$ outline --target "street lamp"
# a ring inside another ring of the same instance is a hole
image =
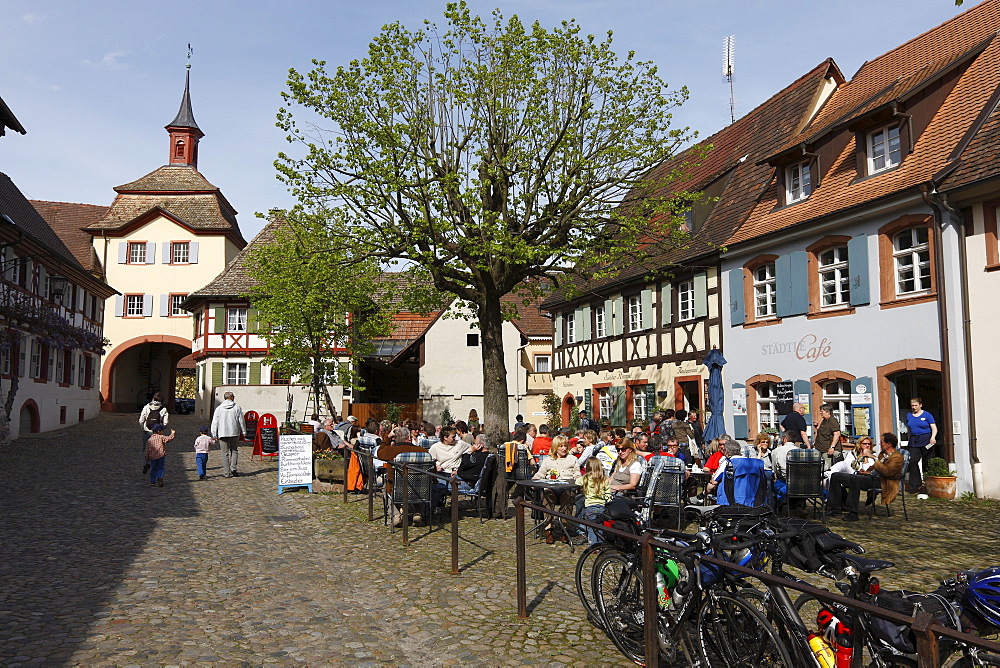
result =
[[[49,276],[50,294],[53,300],[61,304],[62,304],[62,299],[65,293],[67,283],[67,279],[65,277],[57,275]]]

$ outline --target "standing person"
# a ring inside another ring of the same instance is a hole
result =
[[[700,454],[704,457],[704,438],[703,434],[704,430],[704,425],[701,423],[698,409],[691,409],[688,414],[688,422],[690,423],[694,436],[696,445]]]
[[[478,414],[475,408],[471,408],[469,412],[468,421],[468,425],[470,429],[474,435],[478,433],[477,431],[480,427],[480,423]]]
[[[701,460],[701,455],[695,443],[695,436],[693,428],[687,419],[688,415],[687,411],[680,409],[675,412],[672,428],[672,434],[686,454],[689,462],[695,458]]]
[[[653,416],[648,426],[648,430],[651,435],[659,433],[659,429],[664,417],[663,413],[661,411],[657,411]]]
[[[142,430],[142,446],[144,454],[149,437],[153,434],[152,427],[156,424],[168,425],[169,420],[169,414],[162,402],[162,396],[160,392],[155,392],[148,403],[142,408],[138,421]],[[148,468],[144,467],[143,473],[147,472]]]
[[[246,434],[246,427],[242,408],[235,402],[233,392],[225,392],[224,401],[215,410],[211,426],[211,434],[220,441],[220,448],[222,453],[224,477],[234,477],[238,475],[237,467],[238,461],[238,444],[241,434]]]
[[[796,402],[792,406],[792,412],[785,417],[780,424],[781,427],[788,436],[788,442],[806,445],[810,443],[807,432],[807,426],[804,417],[805,408],[802,403]]]
[[[175,438],[176,432],[172,431],[169,436],[163,435],[164,426],[159,423],[152,426],[152,434],[146,443],[145,457],[150,466],[149,473],[150,481],[150,485],[163,486],[163,478],[165,459],[165,444]]]
[[[907,484],[910,492],[925,491],[918,488],[922,486],[922,473],[925,469],[931,453],[931,448],[936,444],[937,426],[934,418],[929,412],[922,410],[922,399],[914,396],[910,401],[911,412],[906,415],[906,421],[909,438],[907,449],[910,454],[910,460],[908,480]]]
[[[574,482],[582,488],[584,500],[584,507],[578,515],[583,519],[595,522],[603,511],[606,503],[611,494],[610,485],[610,478],[606,475],[601,461],[596,458],[592,457],[585,461],[584,474],[577,478]],[[596,544],[599,540],[595,530],[587,526],[587,534],[591,544]]]
[[[832,414],[833,406],[827,403],[820,405],[820,416],[821,420],[817,427],[814,443],[814,447],[826,456],[827,468],[837,461],[842,450],[840,423]]]
[[[598,422],[588,417],[588,413],[586,409],[579,411],[580,421],[580,429],[592,430],[598,433],[600,432],[600,426]]]
[[[211,447],[217,442],[209,435],[210,429],[208,426],[204,426],[199,429],[200,435],[195,439],[194,448],[196,455],[196,466],[200,481],[206,479],[208,455]]]
[[[516,421],[512,429],[512,433],[520,429],[526,431],[527,423],[524,422],[523,415],[519,414],[516,417]]]

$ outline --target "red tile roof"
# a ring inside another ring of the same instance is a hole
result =
[[[108,206],[48,201],[28,200],[60,238],[79,263],[89,271],[103,274],[101,263],[92,245],[93,237],[82,231],[82,228],[92,224],[103,218],[108,213]]]
[[[740,243],[904,192],[926,183],[948,164],[950,155],[974,123],[1000,82],[1000,39],[991,39],[1000,29],[1000,0],[986,0],[972,9],[865,64],[850,82],[839,86],[819,114],[794,140],[785,143],[783,148],[833,132],[846,131],[845,124],[889,101],[904,98],[922,85],[938,78],[949,65],[967,65],[954,86],[899,167],[868,178],[858,180],[853,136],[808,199],[781,209],[776,209],[778,201],[777,183],[773,183],[742,225],[728,240],[729,245]]]

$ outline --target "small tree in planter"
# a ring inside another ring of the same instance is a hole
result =
[[[548,413],[548,417],[546,421],[549,427],[556,430],[562,427],[562,423],[561,410],[562,406],[560,398],[554,392],[550,392],[543,397],[543,408]]]
[[[924,475],[924,481],[929,495],[935,498],[954,499],[956,495],[956,478],[949,468],[947,461],[939,457],[929,459]]]

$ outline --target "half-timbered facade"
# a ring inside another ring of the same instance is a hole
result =
[[[555,292],[541,305],[555,317],[553,388],[562,400],[564,422],[582,407],[603,423],[619,426],[648,421],[655,407],[704,409],[707,373],[702,361],[710,349],[722,346],[722,301],[718,247],[742,221],[755,202],[745,184],[767,179],[767,167],[757,164],[798,129],[816,110],[841,76],[832,63],[824,62],[749,114],[704,142],[714,148],[697,164],[692,164],[694,151],[686,152],[658,169],[663,172],[687,165],[685,178],[675,183],[676,191],[701,191],[706,195],[689,212],[682,223],[688,235],[681,247],[671,246],[650,263],[625,268],[617,277]]]

